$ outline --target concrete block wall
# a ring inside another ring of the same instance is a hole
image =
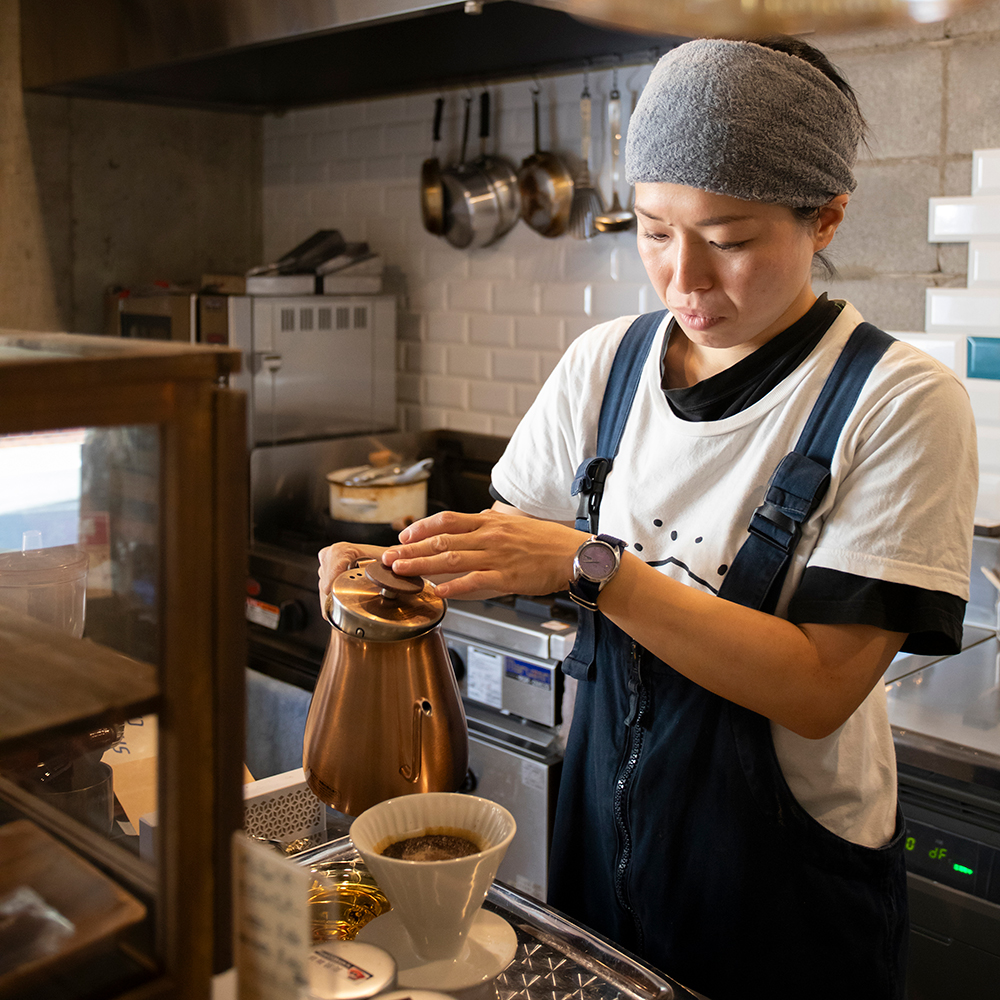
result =
[[[30,94],[21,92],[19,0],[0,0],[0,327],[97,333],[103,332],[103,296],[108,285],[144,285],[156,280],[197,282],[203,273],[241,273],[261,260],[261,122],[258,116]]]
[[[401,295],[399,422],[406,429],[441,426],[508,434],[567,345],[589,325],[615,316],[659,307],[636,254],[634,233],[600,236],[589,242],[542,238],[521,222],[493,247],[462,251],[423,231],[419,207],[420,163],[430,155],[434,92],[312,109],[264,119],[264,255],[280,253],[321,226],[339,227],[348,239],[368,240],[386,259],[398,279]],[[891,331],[923,333],[926,289],[967,284],[967,247],[928,241],[927,222],[929,198],[969,194],[973,150],[1000,147],[1000,3],[993,0],[967,15],[932,25],[812,37],[854,85],[872,129],[857,169],[859,185],[831,254],[840,276],[816,281],[816,288],[852,300],[869,320]],[[579,163],[579,100],[584,81],[578,73],[538,78],[542,111],[541,145]],[[523,79],[494,87],[494,133],[488,145],[517,163],[532,151],[531,81]],[[970,378],[967,382],[983,433],[983,472],[1000,477],[1000,382]],[[594,169],[606,201],[610,199],[610,157],[604,115],[613,77],[606,69],[588,76],[595,103]],[[457,159],[463,99],[477,92],[448,91],[440,158]],[[626,111],[648,75],[649,66],[622,67],[618,81]]]

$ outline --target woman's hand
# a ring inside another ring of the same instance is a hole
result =
[[[565,589],[572,575],[573,558],[580,545],[588,536],[564,524],[496,510],[485,510],[476,515],[447,511],[416,521],[400,533],[400,544],[387,549],[381,556],[382,562],[401,575],[430,577],[436,581],[439,595],[448,598],[513,593],[529,595],[542,595]]]
[[[319,596],[321,608],[325,610],[329,594],[336,578],[360,559],[379,559],[384,551],[384,547],[359,543],[339,542],[323,549],[318,553],[319,563]]]

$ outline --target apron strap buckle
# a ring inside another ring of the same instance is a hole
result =
[[[788,553],[793,552],[801,533],[801,524],[767,499],[754,511],[748,525],[748,531],[752,534]]]

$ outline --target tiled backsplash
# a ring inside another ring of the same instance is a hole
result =
[[[1000,381],[1000,149],[973,151],[971,196],[929,199],[928,240],[932,243],[969,243],[967,288],[927,288],[925,331],[939,335],[948,333],[965,339],[965,360],[964,373],[977,420],[981,473],[981,507],[1000,514],[1000,504],[993,499],[1000,496]]]
[[[339,228],[348,240],[367,240],[387,261],[389,284],[401,292],[399,363],[399,424],[404,431],[438,426],[508,436],[570,341],[596,322],[660,307],[635,251],[635,232],[601,235],[588,242],[571,237],[545,238],[521,222],[490,247],[463,251],[424,231],[420,210],[420,174],[423,160],[432,155],[432,126],[435,92],[299,112],[265,120],[265,253],[270,260],[318,228]],[[559,152],[574,171],[579,166],[581,74],[540,79],[541,148]],[[490,87],[494,111],[489,148],[517,164],[533,152],[532,79]],[[613,82],[611,70],[591,73],[587,81],[593,100],[592,172],[607,204],[610,200],[610,141],[606,121],[607,101]],[[460,90],[447,92],[439,159],[451,163],[459,158],[464,97],[478,95]],[[649,74],[650,66],[622,67],[617,77],[626,114]],[[468,151],[470,159],[480,154],[480,143],[474,121]],[[630,192],[622,182],[619,198],[626,203]]]
[[[637,255],[634,232],[598,236],[591,241],[542,237],[521,221],[492,247],[463,251],[426,232],[421,220],[419,179],[423,161],[431,155],[435,93],[298,111],[265,120],[264,214],[265,255],[271,260],[319,228],[339,228],[348,240],[366,240],[387,262],[390,286],[400,297],[398,424],[404,430],[441,427],[509,436],[568,344],[588,327],[616,316],[652,310],[660,306]],[[992,212],[1000,221],[1000,149],[975,152],[970,197],[930,199],[929,232],[931,242],[969,242],[969,288],[928,288],[926,331],[901,334],[966,375],[967,337],[1000,338],[1000,224],[986,223]],[[532,87],[539,86],[542,111],[540,147],[560,152],[574,171],[579,166],[581,73],[492,86],[494,117],[488,148],[518,163],[533,151]],[[986,493],[1000,497],[1000,384],[992,377],[966,379],[979,427],[981,468]],[[592,170],[606,203],[610,202],[610,147],[605,114],[613,77],[611,71],[590,73],[587,83],[595,101]],[[445,163],[459,158],[463,99],[477,95],[457,89],[443,94],[447,104],[437,156]],[[626,114],[649,74],[649,65],[620,69],[619,85]],[[479,155],[480,143],[473,128],[468,156]],[[629,193],[623,182],[619,197],[627,204]]]

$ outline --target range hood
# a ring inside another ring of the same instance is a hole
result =
[[[522,0],[220,0],[21,0],[22,78],[24,90],[75,96],[253,112],[265,112],[461,85],[476,86],[548,72],[568,72],[588,67],[647,62],[685,40],[681,36],[644,34],[582,21],[565,12]]]

